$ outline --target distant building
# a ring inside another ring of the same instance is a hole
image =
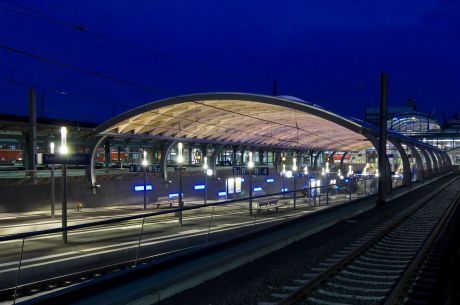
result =
[[[406,105],[399,107],[388,107],[387,110],[387,118],[390,120],[401,114],[410,113],[416,112],[416,105],[414,101],[410,99],[404,104]],[[364,121],[375,125],[379,125],[379,115],[380,111],[379,107],[367,107],[365,110]]]
[[[387,114],[387,120],[388,130],[393,131],[412,137],[416,138],[422,141],[438,147],[448,152],[451,157],[454,164],[460,164],[460,118],[457,113],[452,117],[446,120],[441,124],[431,115],[417,111],[415,102],[409,99],[403,107],[388,107]],[[371,124],[379,125],[379,107],[368,107],[365,111],[364,121]]]

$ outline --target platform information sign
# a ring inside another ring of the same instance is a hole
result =
[[[90,155],[88,154],[54,154],[46,153],[45,155],[44,153],[42,158],[43,164],[57,164],[78,165],[85,165],[90,163]]]
[[[236,175],[249,175],[250,171],[249,168],[245,167],[235,166],[233,168],[233,174]],[[253,175],[269,175],[269,167],[254,167],[253,170]]]
[[[131,164],[129,167],[129,172],[144,172],[144,168],[142,165],[138,164]],[[146,169],[147,172],[159,173],[160,171],[160,165],[158,164],[154,164],[152,165],[148,165]]]

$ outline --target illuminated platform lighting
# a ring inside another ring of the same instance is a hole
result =
[[[268,183],[273,183],[274,181],[274,179],[272,178],[267,178],[266,181]]]
[[[144,191],[144,185],[136,185],[134,188],[135,191],[137,192]],[[153,186],[149,184],[146,185],[146,190],[149,191],[153,190]]]
[[[200,185],[194,185],[194,190],[203,190],[207,187],[203,184],[198,184]]]
[[[262,187],[254,187],[253,190],[255,192],[262,191]]]
[[[281,192],[287,192],[288,190],[288,188],[281,188]]]
[[[218,193],[219,198],[220,197],[228,195],[227,194],[227,192],[223,191],[219,192]]]

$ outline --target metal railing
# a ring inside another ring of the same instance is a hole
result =
[[[297,189],[299,190],[207,203],[191,203],[182,209],[172,208],[129,216],[69,226],[64,228],[55,228],[4,236],[0,236],[0,301],[11,300],[14,304],[18,298],[59,287],[87,280],[102,273],[107,267],[112,271],[124,268],[132,268],[148,260],[150,261],[186,250],[204,247],[214,243],[230,239],[248,232],[269,227],[281,222],[301,216],[329,205],[335,205],[375,193],[377,189],[377,178],[349,178],[347,182]],[[68,238],[68,243],[64,244],[60,238],[64,232]],[[178,225],[178,214],[183,214],[183,226]],[[274,205],[268,206],[262,203],[271,200]],[[252,214],[249,204],[252,200]]]

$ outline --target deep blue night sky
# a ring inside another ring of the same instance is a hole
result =
[[[277,79],[278,94],[293,95],[322,106],[340,114],[362,118],[366,105],[378,105],[380,71],[387,71],[389,75],[389,106],[402,105],[409,98],[414,99],[420,111],[431,113],[435,108],[435,115],[440,119],[460,110],[460,2],[447,0],[325,1],[187,1],[100,1],[48,1],[0,0],[0,45],[5,46],[80,67],[140,85],[135,87],[48,63],[0,48],[0,104],[2,113],[27,114],[27,87],[24,83],[36,86],[39,94],[44,94],[45,116],[88,121],[101,122],[112,115],[144,103],[175,95],[214,91],[233,91],[272,94],[272,80]],[[69,24],[83,25],[87,33],[72,29]],[[110,36],[114,41],[93,35]],[[134,47],[114,40],[132,43]]]

